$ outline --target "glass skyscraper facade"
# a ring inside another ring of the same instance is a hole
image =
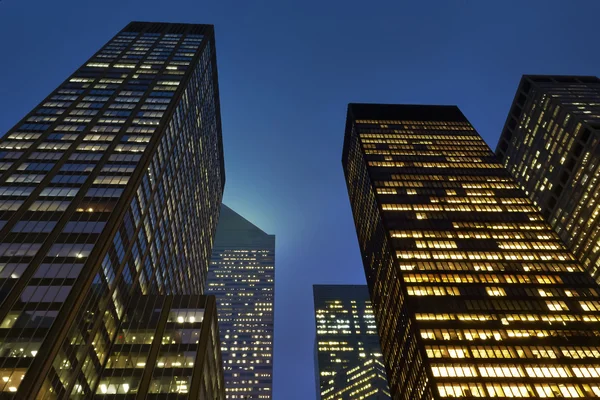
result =
[[[0,139],[0,371],[2,396],[23,399],[87,398],[105,393],[99,382],[117,374],[107,362],[132,324],[129,315],[145,305],[162,309],[166,305],[139,300],[147,297],[202,294],[225,181],[213,26],[131,22]],[[138,380],[122,380],[110,389],[122,394],[136,392]],[[156,377],[174,375],[158,364],[147,366]],[[184,393],[184,384],[171,386],[173,393]],[[118,371],[121,376],[138,376],[138,372]],[[147,343],[140,343],[134,351],[145,352]],[[199,380],[192,380],[191,386],[198,387]],[[188,320],[191,331],[197,327]]]
[[[315,359],[315,368],[318,396],[320,400],[356,400],[360,399],[377,400],[390,399],[385,372],[381,373],[381,349],[367,285],[313,285],[316,328]]]
[[[224,386],[220,354],[215,296],[194,295],[145,295],[133,299],[125,311],[116,338],[111,349],[94,398],[107,400],[128,398],[155,399],[224,399]]]
[[[600,288],[566,248],[552,228],[456,106],[434,106],[350,104],[348,111],[342,160],[361,253],[378,328],[393,399],[485,398],[600,398]]]
[[[326,382],[325,382],[320,394],[320,400],[389,400],[391,399],[387,382],[386,370],[381,358],[368,358],[362,360],[357,366],[346,368],[338,372]]]
[[[586,76],[523,76],[520,83],[495,152],[533,202],[541,208],[542,214],[586,269],[599,281],[600,277],[600,176],[600,78]]]
[[[222,205],[208,276],[206,293],[216,296],[217,302],[226,394],[227,399],[253,400],[272,399],[275,271],[275,236],[266,233],[225,205]]]

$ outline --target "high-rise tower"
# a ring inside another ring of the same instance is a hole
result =
[[[375,320],[367,285],[313,285],[313,293],[315,310],[316,332],[315,355],[315,370],[318,390],[321,400],[356,399],[381,400],[390,399]]]
[[[186,393],[211,381],[209,392],[220,398],[217,379],[212,381],[191,372],[193,365],[183,363],[176,373],[161,364],[145,365],[172,351],[187,351],[190,359],[197,350],[196,341],[185,343],[185,334],[203,332],[198,319],[180,318],[182,311],[171,309],[175,305],[199,318],[205,308],[215,305],[203,297],[179,296],[202,294],[224,185],[224,173],[213,26],[204,25],[131,22],[0,139],[0,335],[0,387],[4,395],[22,399],[46,399],[134,394],[157,379],[162,379],[158,393]],[[164,349],[158,336],[137,343],[133,333],[140,329],[173,333],[172,346]],[[118,355],[148,355],[132,367],[135,371],[119,367]],[[132,380],[120,379],[115,387],[109,380],[116,376],[132,376]],[[137,320],[138,315],[150,315],[161,320]],[[219,356],[213,350],[201,356]],[[173,384],[163,383],[169,375]],[[154,306],[155,314],[144,308]]]
[[[600,288],[564,247],[556,234],[456,106],[437,106],[351,104],[348,111],[342,160],[359,243],[382,346],[391,391],[394,399],[485,398],[600,398],[600,315]]]
[[[527,194],[541,209],[543,215],[582,264],[596,280],[600,280],[600,205],[598,195],[600,191],[600,94],[600,78],[585,76],[523,76],[521,80],[496,150],[498,156]]]
[[[206,293],[216,295],[217,302],[226,394],[226,399],[258,400],[272,399],[275,269],[275,235],[269,235],[225,205],[222,205],[209,271]]]

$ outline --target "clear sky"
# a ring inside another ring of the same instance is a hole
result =
[[[341,153],[347,102],[456,104],[494,149],[521,74],[600,74],[598,16],[600,12],[600,1],[446,0],[432,1],[236,0],[192,1],[174,0],[0,0],[0,133],[4,133],[130,20],[207,23],[215,24],[226,170],[225,203],[269,233],[277,234],[274,400],[314,400],[313,345],[312,283],[364,283],[364,277],[341,165]]]

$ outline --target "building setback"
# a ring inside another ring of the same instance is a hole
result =
[[[367,285],[313,285],[316,328],[315,359],[315,368],[318,398],[322,400],[390,399],[384,370],[382,375],[379,367],[382,355]]]
[[[218,314],[225,381],[226,398],[249,400],[272,399],[273,364],[275,250],[275,235],[267,234],[227,206],[223,204],[217,229],[209,271],[206,293],[215,295],[217,299]]]
[[[148,354],[147,360],[123,369],[111,364],[136,323],[153,330],[170,325],[155,325],[155,321],[132,321],[130,312],[137,316],[145,305],[165,309],[166,303],[179,301],[177,296],[202,294],[225,180],[223,159],[213,26],[131,22],[0,139],[0,337],[0,390],[4,397],[22,399],[102,398],[112,396],[109,390],[125,396],[143,390],[139,378],[152,387],[165,377],[182,376],[177,384],[161,386],[152,396],[199,396],[189,390],[203,388],[202,379],[211,382],[212,399],[223,398],[218,378],[198,375],[210,371],[201,364],[195,373],[189,364],[175,371],[161,364],[149,365],[163,351],[179,350],[177,338],[172,347],[155,340],[137,345],[138,357]],[[218,349],[195,348],[186,350],[214,358],[210,363],[218,363]],[[188,321],[177,327],[195,330],[197,322]],[[206,308],[209,299],[183,306]],[[200,347],[217,341],[203,340]]]
[[[349,104],[342,160],[360,248],[377,323],[393,399],[486,398],[600,398],[600,358],[599,287],[566,249],[556,234],[456,106]]]
[[[600,78],[585,76],[523,76],[520,83],[496,149],[497,155],[535,204],[539,206],[543,215],[582,264],[598,282],[600,278],[600,205],[598,195],[600,191],[600,91]]]

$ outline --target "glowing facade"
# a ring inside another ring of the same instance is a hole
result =
[[[557,76],[524,76],[521,80],[496,150],[497,155],[536,205],[540,207],[546,219],[582,264],[596,280],[600,279],[600,179],[600,81],[597,77]]]
[[[217,299],[221,346],[225,380],[226,398],[249,400],[272,399],[273,364],[275,250],[275,235],[269,235],[226,206],[222,205],[209,271],[206,293],[215,295]]]
[[[600,398],[600,289],[562,244],[557,235],[459,110],[452,106],[426,106],[350,104],[348,112],[343,154],[343,164],[361,252],[379,332],[393,399],[484,398]]]
[[[132,22],[126,27],[0,139],[0,363],[1,390],[3,397],[25,399],[99,398],[110,395],[109,388],[122,396],[137,393],[140,373],[150,377],[173,376],[173,372],[157,364],[131,371],[106,365],[126,330],[132,329],[128,315],[143,296],[202,294],[225,180],[223,162],[213,26]],[[188,390],[201,387],[197,377],[187,385],[162,386],[169,392],[158,396],[195,396]],[[153,343],[138,343],[133,350],[152,359]],[[218,347],[211,352],[218,362]],[[182,376],[191,376],[191,371],[180,371]]]
[[[363,285],[313,285],[316,327],[315,360],[315,370],[318,390],[321,400],[360,399],[390,399],[384,370],[382,377],[380,366],[382,356],[373,312],[367,286]]]

